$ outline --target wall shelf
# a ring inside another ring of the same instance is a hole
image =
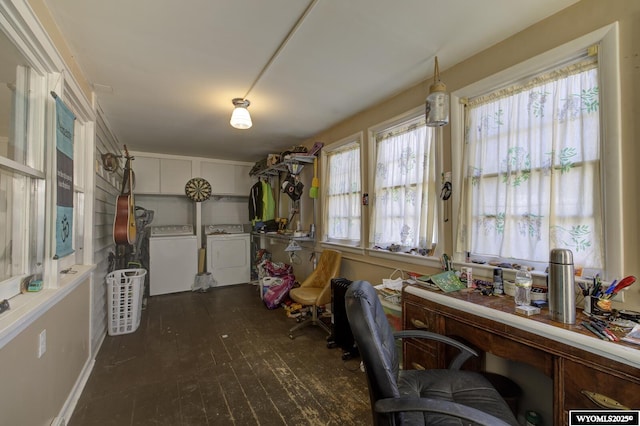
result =
[[[253,173],[252,176],[258,177],[273,176],[278,176],[280,172],[291,172],[291,167],[298,166],[299,168],[296,174],[300,173],[305,164],[313,163],[315,156],[313,155],[291,155],[290,158],[285,159],[278,163],[274,165]]]

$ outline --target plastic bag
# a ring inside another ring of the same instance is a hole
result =
[[[276,277],[283,277],[287,275],[292,275],[292,266],[288,264],[284,263],[278,262],[265,261],[264,268],[267,276]]]
[[[206,272],[201,274],[197,274],[191,288],[192,292],[207,292],[210,288],[214,287],[217,283],[210,272]]]
[[[263,299],[265,304],[268,309],[274,309],[278,307],[284,298],[288,296],[289,291],[293,288],[295,281],[295,277],[292,275],[285,275],[287,276],[281,277],[282,281],[280,284],[276,284],[269,287],[265,294]]]

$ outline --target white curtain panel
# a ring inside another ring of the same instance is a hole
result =
[[[602,224],[601,152],[597,63],[589,59],[540,76],[523,86],[514,86],[471,101],[467,106],[463,165],[465,173],[462,190],[457,251],[470,251],[475,255],[548,262],[550,248],[567,248],[573,251],[575,264],[594,269],[602,269],[604,264]]]
[[[371,240],[375,246],[386,248],[392,243],[408,248],[420,248],[431,249],[434,241],[434,225],[436,214],[437,192],[435,182],[435,129],[426,127],[423,117],[376,134],[376,153],[374,189],[371,223]]]
[[[361,239],[361,183],[360,160],[360,145],[354,143],[343,149],[329,154],[328,165],[326,200],[326,210],[327,214],[325,219],[327,239],[331,241],[339,240],[359,243]]]

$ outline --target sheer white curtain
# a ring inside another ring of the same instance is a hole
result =
[[[437,196],[435,184],[435,154],[434,129],[425,127],[424,116],[376,133],[376,156],[371,226],[371,243],[384,249],[393,243],[405,247],[431,249],[435,241],[434,230]]]
[[[343,242],[351,244],[359,244],[361,240],[361,183],[360,160],[360,145],[356,143],[351,143],[339,149],[328,154],[327,163],[327,178],[325,230],[326,234],[325,240]]]
[[[462,191],[457,251],[470,251],[475,255],[547,263],[551,247],[571,248],[576,265],[599,270],[604,266],[601,179],[598,73],[596,60],[586,60],[540,76],[526,85],[508,88],[468,102],[466,110],[465,140],[463,165],[465,172]]]

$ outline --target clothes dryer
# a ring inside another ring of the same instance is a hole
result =
[[[204,233],[206,236],[206,247],[207,271],[211,273],[215,281],[214,286],[223,286],[250,282],[251,261],[250,248],[250,234],[244,231],[244,226],[241,224],[224,224],[218,225],[214,224],[204,226]]]
[[[197,238],[191,225],[170,225],[168,226],[154,226],[150,228],[149,245],[149,292],[150,296],[186,291],[190,291],[197,274],[197,265],[198,251]]]

